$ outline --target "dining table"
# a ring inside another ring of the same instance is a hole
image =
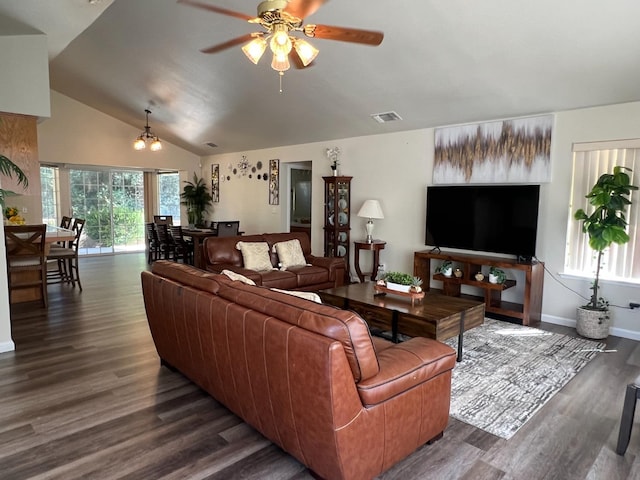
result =
[[[45,256],[50,252],[50,247],[53,243],[73,241],[76,233],[72,230],[48,225],[46,229],[45,240]],[[10,297],[10,303],[13,304],[28,302],[40,301],[42,296],[41,292],[39,287],[36,286],[32,288],[23,288],[19,290],[12,290]],[[38,273],[33,271],[26,271],[22,272],[16,272],[12,273],[14,280],[21,283],[30,281],[33,275],[38,275]]]
[[[218,233],[216,229],[209,229],[187,228],[183,227],[182,231],[184,236],[192,237],[194,251],[194,266],[198,268],[204,269],[203,246],[204,239],[208,237],[216,237]]]

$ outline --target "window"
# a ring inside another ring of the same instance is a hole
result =
[[[159,215],[171,215],[173,218],[173,225],[180,225],[180,197],[179,174],[173,172],[171,173],[158,173],[158,195]]]
[[[574,212],[581,207],[588,213],[593,210],[585,197],[602,173],[612,173],[614,166],[625,166],[633,171],[629,173],[633,184],[638,185],[640,177],[640,139],[623,141],[575,144],[573,150],[573,174],[565,262],[565,273],[581,276],[594,277],[597,260],[596,253],[589,247],[587,235],[582,232],[581,223],[574,219]],[[636,229],[640,222],[640,194],[636,190],[630,197],[632,203],[626,215],[626,219],[629,225],[628,232],[631,238],[627,244],[621,245],[614,244],[604,252],[602,269],[600,273],[601,277],[616,280],[640,282],[640,238]]]
[[[42,166],[40,168],[41,190],[42,212],[42,222],[49,225],[58,226],[59,187],[58,167]]]
[[[86,222],[79,250],[81,254],[106,253],[144,250],[145,246],[144,242],[143,173],[131,170],[113,171],[93,170],[81,170],[71,169],[70,174],[71,200],[74,217],[84,218]]]

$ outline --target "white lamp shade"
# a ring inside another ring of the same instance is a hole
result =
[[[380,204],[378,200],[369,199],[371,200],[366,200],[358,212],[357,216],[366,218],[379,219],[383,219],[384,215]]]

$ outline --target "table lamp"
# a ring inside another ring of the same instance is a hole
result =
[[[366,200],[356,215],[360,217],[369,218],[365,226],[366,231],[367,235],[366,240],[367,243],[372,243],[373,239],[372,235],[374,227],[373,219],[381,219],[385,218],[378,200],[369,199],[371,200]]]

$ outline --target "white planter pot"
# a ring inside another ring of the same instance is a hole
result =
[[[593,339],[603,339],[608,337],[611,323],[610,313],[609,311],[593,310],[586,309],[582,307],[578,307],[577,310],[576,331],[581,336]]]
[[[491,274],[489,274],[489,282],[493,284],[497,284],[498,282],[498,276]]]
[[[450,267],[443,271],[442,270],[442,274],[446,277],[451,277],[452,275],[453,269]]]
[[[405,285],[388,282],[387,281],[386,286],[386,287],[391,290],[397,291],[404,292],[406,293],[410,291],[411,286],[409,285]]]

